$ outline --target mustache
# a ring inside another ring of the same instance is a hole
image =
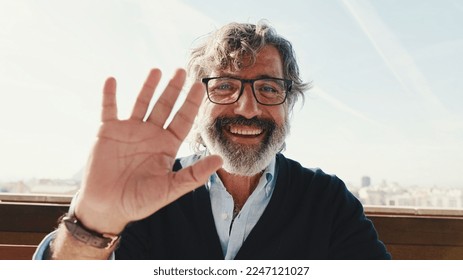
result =
[[[218,129],[219,129],[225,126],[234,125],[240,125],[258,127],[264,130],[272,132],[276,128],[276,124],[273,120],[254,117],[250,119],[241,116],[237,116],[235,117],[220,117],[216,118],[213,125]]]

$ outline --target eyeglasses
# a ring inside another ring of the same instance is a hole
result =
[[[206,86],[208,98],[212,103],[224,105],[232,104],[238,101],[244,91],[244,86],[246,83],[250,83],[254,97],[259,104],[270,106],[278,105],[284,103],[288,92],[290,92],[292,85],[292,81],[287,79],[273,78],[243,79],[228,77],[211,77],[207,78],[203,78],[202,81]]]

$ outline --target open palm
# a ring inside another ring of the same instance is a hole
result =
[[[145,121],[143,120],[147,112],[149,103],[162,74],[155,68],[150,73],[137,99],[130,120],[121,120],[117,119],[116,90],[116,81],[110,77],[105,84],[103,98],[102,121],[97,140],[89,159],[83,184],[76,206],[76,215],[88,227],[100,232],[119,233],[131,221],[138,220],[148,216],[188,192],[203,184],[211,174],[221,166],[222,162],[219,156],[209,156],[191,166],[174,173],[172,169],[178,149],[191,128],[204,94],[204,90],[201,84],[194,84],[182,105],[168,126],[164,128],[166,122],[185,82],[185,70],[178,70],[169,83]]]

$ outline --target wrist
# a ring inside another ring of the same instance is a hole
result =
[[[114,250],[120,239],[120,234],[125,226],[118,230],[113,227],[107,231],[104,227],[89,225],[84,221],[76,213],[79,195],[77,192],[71,203],[68,214],[61,219],[61,223],[64,229],[77,241],[98,249]],[[107,222],[107,219],[101,219],[101,221]],[[92,221],[97,221],[94,216]],[[100,225],[105,223],[99,222]]]
[[[60,223],[58,229],[54,238],[49,245],[49,257],[52,259],[63,259],[67,260],[76,259],[85,259],[89,260],[94,259],[107,259],[114,254],[114,250],[118,247],[116,245],[112,250],[108,250],[94,247],[83,242],[77,239],[69,232],[64,223]]]
[[[88,199],[84,198],[85,195],[77,193],[73,199],[69,208],[68,216],[75,216],[82,226],[91,231],[99,233],[103,233],[111,235],[119,235],[124,229],[128,223],[122,222],[119,215],[113,215],[114,211],[109,210],[102,212],[98,204],[97,208],[92,204],[88,203]]]
[[[73,237],[79,241],[96,248],[103,249],[113,249],[118,243],[121,235],[116,235],[105,233],[100,233],[89,229],[79,221],[75,215],[70,215],[63,217],[62,222],[67,230]]]

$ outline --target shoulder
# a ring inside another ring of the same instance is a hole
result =
[[[347,211],[345,210],[363,213],[363,207],[356,197],[350,192],[343,181],[335,175],[329,174],[320,169],[312,169],[304,167],[296,161],[287,158],[282,155],[278,155],[278,174],[276,186],[277,194],[283,197],[291,197],[293,201],[308,206],[306,207],[315,208],[319,211],[323,212],[325,216],[334,215],[338,212]]]
[[[321,168],[308,168],[303,166],[297,161],[287,158],[281,154],[277,154],[278,172],[279,179],[286,181],[289,185],[295,185],[308,190],[315,191],[345,191],[347,190],[343,181],[335,175],[326,173]]]

